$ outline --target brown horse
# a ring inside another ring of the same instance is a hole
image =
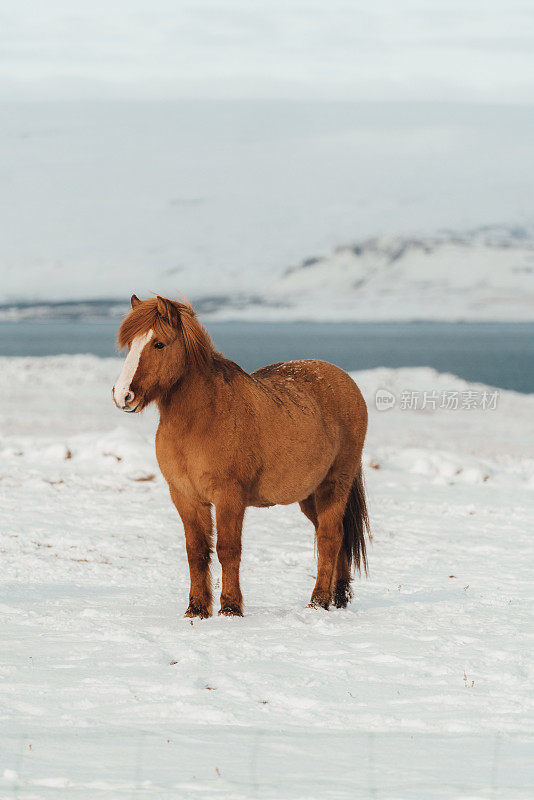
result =
[[[208,617],[213,613],[210,568],[213,531],[211,505],[215,506],[218,557],[222,567],[221,614],[242,616],[243,602],[239,580],[242,526],[246,506],[260,507],[297,502],[316,529],[318,569],[310,606],[327,608],[332,600],[337,607],[345,607],[353,595],[350,586],[352,566],[367,568],[365,533],[369,526],[362,477],[361,458],[367,423],[367,408],[355,381],[338,367],[318,360],[302,360],[269,365],[249,374],[217,351],[189,305],[158,297],[141,301],[134,295],[131,299],[132,309],[119,328],[118,345],[130,349],[120,376],[113,390],[114,403],[125,412],[136,413],[155,401],[161,415],[156,437],[156,452],[159,465],[184,526],[191,584],[187,617]]]

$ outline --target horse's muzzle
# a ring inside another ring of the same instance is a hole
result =
[[[141,404],[139,401],[133,408],[129,403],[134,399],[134,395],[129,392],[124,396],[122,405],[115,395],[115,387],[113,387],[112,392],[113,399],[115,404],[118,408],[126,413],[134,413],[140,408]]]
[[[136,413],[139,408],[140,404],[139,404],[134,407],[125,406],[121,406],[123,407],[118,406],[120,409],[126,413]]]

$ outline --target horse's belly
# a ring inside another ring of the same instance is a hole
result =
[[[279,457],[265,463],[260,477],[254,490],[255,500],[251,505],[264,505],[289,504],[300,501],[309,496],[324,479],[335,458],[335,451],[333,447],[328,447],[324,446],[315,448],[309,446],[289,449]]]

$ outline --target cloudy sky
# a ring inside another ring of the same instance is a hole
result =
[[[2,0],[0,11],[0,203],[3,213],[0,243],[0,300],[128,296],[133,291],[178,290],[192,296],[244,289],[255,292],[282,271],[308,257],[331,252],[334,247],[376,234],[430,235],[444,228],[458,230],[496,223],[532,226],[534,105],[534,7],[531,0],[388,0],[376,3],[355,0]]]
[[[354,0],[83,0],[3,0],[0,15],[0,97],[51,97],[252,97],[396,101],[411,100],[528,103],[533,99],[534,6],[530,0],[383,0],[379,4]]]

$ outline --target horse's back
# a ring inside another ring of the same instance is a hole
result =
[[[302,408],[309,414],[314,410],[320,417],[321,425],[325,427],[330,437],[336,438],[339,434],[348,446],[362,447],[367,427],[367,409],[365,401],[355,381],[341,368],[328,362],[315,359],[305,359],[286,362],[281,362],[263,367],[251,374],[253,378],[271,389],[287,408],[293,405]]]
[[[365,401],[357,385],[347,372],[332,363],[316,359],[303,359],[286,362],[280,362],[265,366],[252,373],[253,378],[279,389],[284,388],[290,391],[291,385],[295,386],[298,390],[307,392],[327,405],[329,411],[356,417],[363,422],[367,420],[367,410]]]

